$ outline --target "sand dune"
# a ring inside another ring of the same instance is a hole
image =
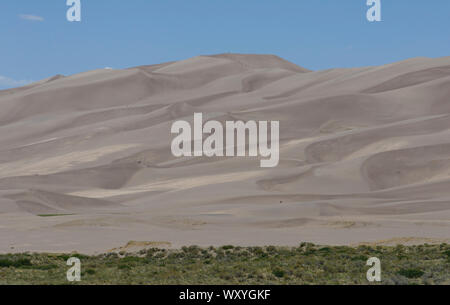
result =
[[[0,91],[0,252],[21,251],[81,251],[90,253],[123,247],[131,240],[141,241],[142,245],[161,243],[177,246],[194,244],[295,245],[302,241],[335,244],[379,243],[384,240],[411,243],[428,240],[449,242],[450,235],[450,58],[416,58],[385,66],[311,71],[271,55],[222,54],[123,70],[98,70],[70,76],[57,76],[20,88]],[[192,121],[194,112],[202,112],[205,117],[223,122],[227,120],[280,120],[280,164],[274,168],[259,168],[259,158],[175,158],[171,153],[171,123],[181,119]]]

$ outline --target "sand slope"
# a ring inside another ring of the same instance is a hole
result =
[[[450,57],[437,59],[417,58],[378,67],[310,71],[271,55],[223,54],[197,57],[182,61],[120,70],[99,70],[66,77],[59,75],[22,88],[0,91],[0,252],[29,251],[81,251],[90,253],[125,246],[130,240],[169,243],[173,246],[223,244],[261,245],[266,244],[295,245],[302,241],[335,244],[352,244],[385,240],[401,242],[449,241],[450,234]],[[194,112],[202,112],[206,118],[220,120],[280,120],[280,165],[276,168],[260,168],[258,158],[174,158],[170,150],[172,121],[181,119],[192,120]]]

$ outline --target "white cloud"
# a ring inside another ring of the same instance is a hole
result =
[[[20,18],[24,20],[32,21],[43,22],[44,20],[44,18],[40,16],[26,14],[23,14],[19,15]]]
[[[18,87],[27,85],[28,84],[34,82],[31,80],[17,80],[7,77],[0,75],[0,90],[3,89]]]

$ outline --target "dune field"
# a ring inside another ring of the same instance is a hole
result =
[[[77,251],[90,254],[114,250],[130,250],[160,245],[174,248],[186,245],[296,245],[304,241],[330,245],[442,243],[450,241],[450,58],[416,58],[382,66],[311,71],[272,55],[221,54],[197,57],[181,61],[121,70],[102,69],[69,76],[58,75],[24,87],[0,91],[0,252],[62,252]],[[280,162],[276,168],[260,168],[259,157],[174,157],[171,152],[171,124],[177,120],[192,121],[194,112],[221,122],[232,120],[280,121]]]

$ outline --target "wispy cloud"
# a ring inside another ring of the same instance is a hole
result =
[[[0,90],[5,89],[23,86],[33,82],[32,80],[17,80],[4,76],[0,75]]]
[[[24,20],[32,21],[43,22],[44,20],[44,18],[40,16],[27,14],[20,14],[19,17]]]

